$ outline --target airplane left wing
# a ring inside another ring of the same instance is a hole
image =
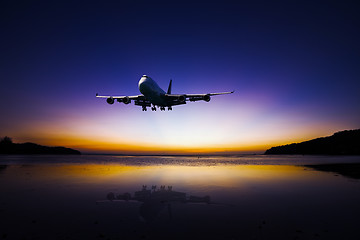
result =
[[[218,95],[231,94],[235,92],[236,91],[232,91],[230,92],[226,92],[214,93],[210,93],[207,95],[213,96]]]
[[[207,102],[209,102],[212,96],[220,95],[231,94],[235,92],[233,91],[230,92],[221,92],[217,93],[199,94],[165,94],[165,97],[174,101],[185,104],[186,101],[193,101],[191,102],[203,100]]]

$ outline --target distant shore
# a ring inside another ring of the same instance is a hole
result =
[[[311,140],[299,143],[294,143],[270,148],[264,153],[267,155],[278,155],[282,154],[289,155],[293,154],[306,155],[360,155],[360,128],[355,130],[350,130],[338,132],[328,137],[318,138]]]
[[[0,142],[0,154],[13,155],[31,155],[35,154],[54,155],[81,155],[80,151],[69,148],[63,147],[52,147],[44,146],[33,143],[28,142],[26,143],[13,143],[10,137],[4,137]]]

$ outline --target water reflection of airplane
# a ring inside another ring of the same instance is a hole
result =
[[[140,207],[140,218],[145,221],[150,221],[157,217],[162,210],[166,207],[168,208],[169,217],[172,218],[171,203],[192,203],[215,204],[210,201],[210,197],[208,196],[201,197],[192,195],[188,196],[183,192],[173,191],[171,186],[166,187],[162,186],[158,190],[156,186],[152,186],[151,189],[147,189],[147,185],[143,185],[142,190],[135,192],[133,198],[130,193],[118,194],[111,192],[107,194],[107,200],[103,201],[99,201],[96,203],[113,202],[141,202],[142,204]]]

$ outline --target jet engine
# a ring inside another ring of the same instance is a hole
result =
[[[181,102],[185,102],[186,98],[184,95],[180,95],[178,98],[178,101]]]
[[[132,101],[131,100],[130,98],[126,96],[126,98],[125,96],[122,101],[124,104],[128,104]]]
[[[108,104],[113,104],[114,102],[114,100],[111,96],[110,98],[106,98],[108,99],[106,100]]]
[[[209,102],[211,99],[210,94],[205,94],[207,95],[195,96],[191,96],[190,95],[189,100],[193,102],[203,100],[207,102]]]
[[[123,102],[124,104],[128,104],[132,101],[131,100],[130,98],[126,96],[127,97],[122,98],[118,98],[117,100],[119,103]]]
[[[203,99],[204,101],[209,102],[211,99],[210,95],[208,94],[204,96]]]

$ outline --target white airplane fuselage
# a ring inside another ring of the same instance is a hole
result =
[[[147,100],[149,100],[152,104],[160,106],[164,106],[164,107],[168,105],[165,96],[166,92],[158,86],[158,85],[154,80],[149,77],[145,75],[144,74],[139,81],[138,86],[141,93],[145,96]]]

